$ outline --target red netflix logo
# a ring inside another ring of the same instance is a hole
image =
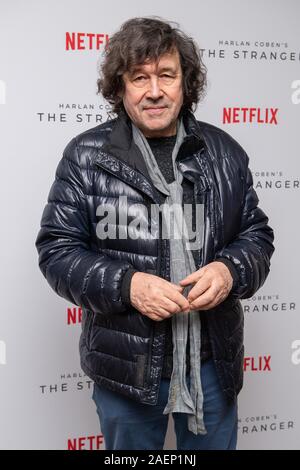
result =
[[[244,371],[251,371],[255,372],[260,371],[264,372],[267,371],[271,371],[271,366],[270,364],[271,358],[270,354],[269,356],[259,356],[255,358],[256,357],[245,357],[244,360]]]
[[[74,307],[72,308],[67,308],[67,324],[69,325],[74,324],[81,323],[82,317],[82,308],[80,307]]]
[[[278,108],[269,108],[241,107],[243,108],[236,107],[231,108],[223,108],[223,124],[249,123],[264,124],[272,124],[277,125],[278,123],[277,118]]]
[[[99,50],[102,45],[106,48],[108,44],[109,40],[109,34],[93,33],[84,33],[66,32],[66,42],[65,44],[66,50],[93,50],[91,49]]]
[[[101,434],[102,435],[92,436],[82,437],[70,439],[68,439],[67,450],[100,450],[104,441],[103,435]]]

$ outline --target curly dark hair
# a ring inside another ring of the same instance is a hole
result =
[[[157,61],[161,55],[177,49],[180,57],[183,79],[183,109],[196,109],[197,104],[204,94],[206,86],[206,68],[201,59],[199,48],[194,41],[179,29],[177,23],[167,22],[158,17],[137,17],[126,21],[121,27],[110,39],[104,54],[104,60],[100,68],[100,77],[97,81],[98,91],[112,106],[115,113],[119,114],[123,109],[122,93],[124,89],[123,74],[137,65],[143,64],[146,59]]]

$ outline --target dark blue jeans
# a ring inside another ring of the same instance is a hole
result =
[[[162,414],[167,402],[170,381],[162,378],[157,405],[153,406],[138,403],[120,394],[112,392],[94,383],[93,399],[96,405],[102,432],[107,450],[159,450],[163,449],[168,423],[168,415]],[[201,375],[204,400],[204,419],[207,435],[195,435],[188,430],[187,423],[187,415],[180,413],[173,413],[174,424],[178,450],[235,450],[237,441],[237,403],[228,404],[220,387],[213,360],[208,360],[201,365]]]

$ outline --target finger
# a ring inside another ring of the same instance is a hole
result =
[[[209,288],[205,293],[201,295],[192,302],[190,303],[190,307],[194,310],[202,309],[206,309],[209,304],[212,304],[217,302],[219,298],[219,292],[212,288]]]
[[[164,294],[168,293],[168,299],[173,294],[177,292],[180,294],[182,294],[184,287],[180,286],[177,284],[171,282],[167,282],[167,284],[161,287],[164,289]]]
[[[162,321],[164,318],[157,313],[159,312],[149,311],[140,311],[141,314],[146,317],[150,318],[151,320],[158,321]]]
[[[203,278],[204,279],[199,280],[189,292],[187,298],[190,304],[192,302],[207,291],[211,286],[211,282],[207,279]]]
[[[187,276],[179,282],[180,285],[185,286],[192,283],[196,282],[200,279],[203,274],[202,268],[199,270],[194,272]]]
[[[222,295],[221,297],[217,297],[213,302],[206,304],[203,308],[202,306],[202,310],[208,310],[213,308],[214,307],[215,307],[224,301],[227,297],[227,295]]]
[[[186,312],[190,310],[188,301],[183,303],[185,304],[179,304],[167,298],[165,298],[164,301],[164,308],[169,312],[171,316],[180,312]]]
[[[182,292],[184,288],[183,286],[178,285],[174,283],[170,283],[172,287],[176,289],[178,292]]]
[[[163,300],[163,308],[168,312],[169,316],[172,316],[180,311],[180,307],[177,304],[166,297]]]
[[[163,286],[163,296],[170,300],[174,302],[179,306],[181,312],[182,311],[189,311],[189,303],[186,298],[183,294],[184,287],[178,285],[174,283],[168,282],[167,285]]]
[[[149,312],[148,312],[144,314],[153,320],[158,321],[166,320],[165,319],[170,317],[171,315],[168,311],[168,310],[161,306],[156,306],[156,308]]]
[[[156,314],[160,316],[162,318],[160,319],[165,319],[169,318],[174,314],[170,311],[168,306],[159,306],[161,307],[157,307],[157,309]],[[171,309],[173,308],[172,306]]]
[[[208,310],[214,307],[215,307],[225,300],[228,297],[229,293],[228,291],[220,291],[213,301],[209,303],[208,303],[201,308],[203,310]]]
[[[167,298],[177,304],[179,308],[179,311],[184,311],[186,312],[190,310],[190,308],[189,301],[180,293],[174,290],[166,293]]]
[[[155,321],[163,321],[165,318],[155,314],[150,313],[152,314],[148,314],[147,316],[149,316],[147,317]]]

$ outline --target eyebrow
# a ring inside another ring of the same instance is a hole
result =
[[[133,69],[127,72],[132,76],[136,73],[142,73],[143,71],[143,65],[138,65],[134,67],[133,68]],[[171,72],[175,74],[177,71],[178,70],[174,67],[170,66],[166,66],[162,68],[159,68],[158,71],[161,72]]]
[[[164,67],[158,70],[161,72],[163,72],[167,71],[175,73],[176,72],[176,68],[171,66],[168,66]]]

